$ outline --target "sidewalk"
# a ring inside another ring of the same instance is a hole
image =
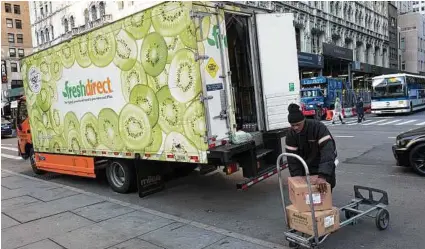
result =
[[[5,170],[1,170],[1,221],[2,237],[1,248],[6,249],[12,248],[39,249],[77,249],[100,248],[157,249],[199,249],[203,248],[210,249],[247,249],[288,248],[283,246],[245,236],[221,229],[152,210],[56,183],[46,181]]]

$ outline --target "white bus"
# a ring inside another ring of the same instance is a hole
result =
[[[425,109],[425,76],[421,76],[406,74],[391,74],[378,76],[373,78],[372,85],[373,91],[372,95],[371,108],[372,113],[378,114],[397,113],[411,113],[421,109]]]

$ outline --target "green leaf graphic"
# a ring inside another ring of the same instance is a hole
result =
[[[213,39],[207,38],[208,44],[211,46],[215,46],[215,41]]]

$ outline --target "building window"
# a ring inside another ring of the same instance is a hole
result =
[[[41,6],[40,11],[41,16],[44,16],[44,8],[42,7]]]
[[[402,61],[401,66],[401,70],[405,71],[406,69],[405,61]]]
[[[53,12],[52,9],[52,1],[50,1],[49,3],[50,9],[51,14]]]
[[[22,29],[22,21],[18,19],[15,19],[15,27],[18,29]]]
[[[37,45],[40,45],[39,34],[36,32]]]
[[[18,67],[16,62],[12,62],[10,63],[11,67],[11,72],[18,72]]]
[[[96,6],[93,5],[91,8],[92,21],[98,20],[97,19],[97,11]]]
[[[24,51],[24,49],[18,49],[18,56],[21,58],[25,56]]]
[[[11,5],[12,4],[6,3],[5,4],[5,12],[7,13],[11,13],[12,12]]]
[[[100,2],[99,5],[100,18],[101,16],[102,18],[105,14],[105,4],[104,2]]]
[[[9,48],[9,57],[14,57],[12,58],[16,57],[16,49],[14,48]]]
[[[319,53],[320,51],[319,39],[320,39],[319,35],[312,35],[312,45],[311,43],[312,49],[312,53]]]
[[[44,33],[42,30],[40,33],[41,40],[41,44],[44,44],[45,40],[44,39]]]
[[[50,26],[51,32],[51,39],[54,40],[54,30],[53,25]]]
[[[8,19],[7,17],[6,22],[7,29],[8,28],[13,28],[13,20],[12,19]]]
[[[12,89],[19,88],[23,87],[23,81],[21,80],[12,80],[11,83],[11,87]]]
[[[405,50],[405,39],[403,36],[400,41],[400,49]]]
[[[46,16],[49,12],[48,5],[46,3],[45,8]]]
[[[14,5],[14,13],[17,14],[21,14],[20,5]]]
[[[8,33],[8,39],[9,43],[15,43],[15,38],[13,33]]]
[[[88,24],[89,22],[89,13],[88,9],[85,9],[84,14],[85,24]]]
[[[23,43],[23,36],[24,35],[20,34],[15,35],[17,36],[17,43]]]
[[[46,28],[45,31],[46,38],[46,42],[49,42],[50,40],[50,36],[48,28]]]
[[[71,29],[75,27],[75,23],[73,15],[72,17],[71,15],[70,20]]]
[[[65,33],[67,33],[69,31],[68,20],[66,19],[64,19],[64,25]]]
[[[124,8],[124,1],[118,1],[117,5],[118,3],[118,9],[121,10]]]

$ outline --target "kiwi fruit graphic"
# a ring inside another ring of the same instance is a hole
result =
[[[113,109],[108,108],[104,108],[99,112],[98,117],[98,127],[100,142],[105,145],[110,149],[117,151],[121,150],[123,148],[124,144],[120,136],[119,125],[119,117]]]
[[[89,50],[89,56],[93,64],[98,67],[104,67],[110,64],[114,58],[116,51],[116,41],[112,30],[108,27],[105,28],[102,28],[93,32],[89,34],[88,46]]]
[[[153,154],[157,152],[160,148],[162,144],[162,132],[161,128],[157,125],[156,126],[152,128],[152,135],[150,141],[150,142],[145,148],[145,153],[149,153]]]
[[[131,104],[137,105],[138,107],[142,108],[144,112],[148,115],[151,127],[155,126],[158,120],[158,101],[154,91],[148,86],[139,84],[139,85],[134,86],[130,94],[130,98],[129,99]]]
[[[159,33],[154,32],[147,35],[143,40],[141,51],[141,62],[144,69],[146,73],[152,76],[158,76],[163,70],[167,62],[168,51],[166,43],[164,39]]]
[[[53,137],[49,143],[49,151],[52,152],[59,152],[63,149],[67,147],[65,147],[66,144],[62,136],[58,135],[54,136]]]
[[[192,22],[181,32],[179,36],[184,45],[193,49],[197,49],[197,42],[202,41],[203,41],[208,37],[210,26],[210,18],[208,17],[204,17],[200,25],[193,22]],[[195,21],[199,22],[198,20]]]
[[[119,129],[121,137],[126,147],[132,150],[141,150],[145,148],[149,143],[152,135],[148,115],[139,107],[133,104],[129,103],[124,106],[120,113],[119,118]]]
[[[186,111],[183,118],[183,124],[184,132],[186,136],[198,149],[203,150],[208,149],[208,145],[204,142],[204,137],[206,134],[207,129],[206,128],[205,116],[205,112],[203,104],[199,100],[194,100],[189,106]]]
[[[114,64],[122,70],[127,71],[131,69],[137,61],[138,49],[136,42],[133,36],[126,31],[122,29],[117,35],[115,38],[116,38],[116,52],[114,60]]]
[[[80,133],[80,126],[79,121],[75,113],[71,111],[67,112],[64,118],[64,123],[63,121],[64,129],[64,135],[65,141],[68,141],[68,135],[71,130],[76,130],[79,135]]]
[[[40,119],[42,123],[46,129],[48,128],[52,128],[51,122],[49,114],[50,110],[49,112],[42,112],[44,111],[40,112],[41,117],[40,118]]]
[[[165,86],[157,92],[157,96],[159,105],[159,116],[158,123],[162,130],[167,134],[173,131],[176,131],[181,133],[183,132],[182,121],[183,116],[185,111],[185,105],[175,100],[172,96],[168,87],[169,86]]]
[[[149,75],[147,76],[148,82],[149,87],[156,92],[160,90],[163,86],[167,86],[168,84],[168,76],[169,66],[167,65],[161,73],[161,74],[155,77]]]
[[[39,93],[38,93],[36,98],[36,102],[38,106],[42,111],[46,112],[50,109],[52,102],[52,93],[50,89],[49,88],[48,83],[44,82],[43,82],[42,86]]]
[[[49,140],[47,138],[47,131],[43,124],[36,121],[34,123],[35,125],[31,127],[31,131],[33,135],[34,143],[37,147],[47,148],[49,144]]]
[[[51,77],[49,63],[50,57],[47,53],[43,53],[42,57],[39,59],[37,67],[38,67],[41,73],[41,76],[42,80],[46,81],[50,81]]]
[[[199,153],[195,146],[183,135],[180,133],[174,132],[170,132],[172,133],[168,134],[165,140],[164,153],[165,158],[167,153],[168,154],[174,154],[174,158],[172,160],[185,162],[189,161],[191,156],[199,156]]]
[[[190,18],[191,2],[181,2],[175,1],[173,2],[167,2],[157,6],[152,9],[152,24],[156,32],[157,32],[163,36],[169,37],[178,35],[180,33],[189,25],[191,20]]]
[[[98,123],[97,119],[92,113],[88,112],[86,113],[85,113],[81,119],[80,124],[80,128],[82,144],[84,148],[89,149],[93,149],[97,147],[99,143],[99,140]]]
[[[143,69],[143,68],[139,62],[136,62],[132,69],[128,71],[122,71],[121,74],[121,85],[123,96],[126,102],[130,101],[129,100],[130,93],[133,87],[138,84],[147,84],[147,80],[146,75]]]
[[[175,37],[166,37],[164,38],[166,42],[168,51],[167,60],[167,64],[171,63],[175,53],[182,48],[184,48],[184,46],[179,37],[177,36]]]
[[[50,61],[50,67],[51,79],[52,81],[56,81],[60,79],[62,75],[63,66],[61,61],[60,56],[55,53],[53,54],[52,55]]]
[[[58,53],[62,62],[63,67],[67,68],[71,68],[74,65],[75,59],[74,51],[73,46],[71,42],[67,42],[60,46],[59,47],[57,53]]]
[[[34,125],[40,124],[44,126],[41,113],[42,113],[37,106],[36,107],[31,109],[30,116],[30,120],[31,126],[36,126]]]
[[[200,67],[199,62],[195,61],[195,56],[194,52],[188,49],[180,49],[175,55],[170,66],[170,69],[168,81],[168,85],[173,96],[177,101],[184,103],[191,101],[201,90],[201,82]]]
[[[57,91],[56,82],[52,81],[50,82],[46,82],[45,84],[49,91],[50,91],[50,95],[53,101],[54,100],[56,103],[58,100],[58,95]]]
[[[68,147],[68,149],[72,150],[77,153],[82,149],[82,143],[80,135],[77,130],[73,129],[72,131],[71,129],[67,135],[67,139],[66,139]]]
[[[96,147],[96,151],[110,151],[110,149],[106,146],[104,144],[100,144]]]
[[[136,39],[141,39],[145,37],[149,30],[151,26],[151,10],[145,10],[145,11],[135,14],[125,19],[125,21],[124,25],[126,30]]]
[[[62,120],[60,115],[60,111],[57,109],[51,109],[49,112],[49,116],[50,122],[54,131],[57,133],[55,134],[62,134],[64,129]]]
[[[89,55],[89,39],[88,35],[85,35],[78,37],[73,41],[73,45],[74,49],[75,59],[80,67],[85,68],[86,68],[92,64],[92,62]]]

